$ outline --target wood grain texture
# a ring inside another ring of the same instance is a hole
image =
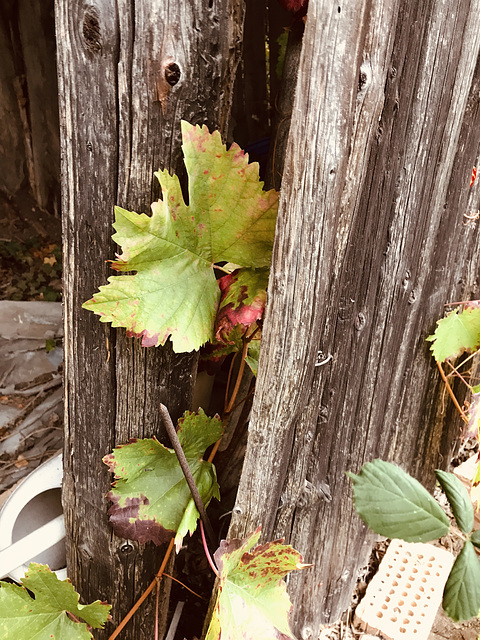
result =
[[[479,149],[478,72],[475,67],[480,45],[480,3],[476,0],[437,1],[357,0],[347,4],[310,0],[285,168],[258,375],[245,462],[229,535],[240,537],[263,523],[263,540],[283,536],[316,566],[290,578],[289,587],[295,606],[294,630],[300,638],[318,638],[321,623],[333,620],[348,606],[357,571],[365,562],[372,540],[354,511],[346,470],[358,471],[362,463],[379,457],[395,461],[431,486],[434,466],[446,466],[460,427],[449,405],[443,409],[440,381],[425,341],[449,301],[479,296],[478,222],[465,227],[463,212],[478,208],[467,185]]]
[[[0,189],[6,196],[23,201],[31,194],[33,202],[39,209],[59,216],[59,163],[60,159],[59,144],[57,86],[55,62],[55,47],[53,9],[53,0],[46,0],[40,3],[33,0],[5,0],[0,7],[0,97]]]
[[[140,2],[101,0],[74,2],[56,0],[56,18],[59,74],[64,236],[66,442],[63,498],[68,536],[67,560],[69,575],[85,601],[97,599],[111,601],[114,625],[123,617],[153,577],[164,550],[115,538],[107,522],[105,497],[111,477],[101,459],[111,449],[133,437],[163,437],[158,405],[164,402],[175,421],[191,404],[196,365],[196,355],[174,355],[170,347],[146,349],[80,307],[110,275],[106,259],[113,258],[115,249],[111,240],[114,204],[136,211],[148,211],[149,203],[159,195],[152,174],[160,167],[185,173],[181,163],[180,119],[206,124],[226,133],[232,90],[242,44],[243,0],[196,0],[176,2]],[[124,631],[121,638],[139,640],[153,637],[152,598]],[[160,607],[164,626],[168,605],[167,587]],[[98,640],[108,637],[114,626],[107,631],[94,633]]]

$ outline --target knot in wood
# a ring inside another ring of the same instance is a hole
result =
[[[99,19],[97,12],[93,7],[88,7],[85,11],[83,19],[83,29],[82,31],[87,50],[94,54],[100,53],[102,48],[100,35],[101,33]]]
[[[366,322],[366,316],[363,312],[359,312],[354,322],[354,326],[357,331],[361,331],[365,326]]]
[[[169,85],[173,86],[177,84],[180,78],[181,74],[180,67],[174,62],[170,62],[165,68],[164,72],[166,81]]]

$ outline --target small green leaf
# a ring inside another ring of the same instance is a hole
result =
[[[464,621],[476,616],[480,613],[480,564],[473,546],[470,541],[466,541],[462,550],[454,564],[445,587],[443,598],[443,607],[448,616],[456,622]]]
[[[258,546],[250,553],[250,549],[259,541],[260,528],[255,533],[243,540],[223,541],[214,556],[220,571],[219,593],[210,625],[205,640],[283,640],[294,638],[289,625],[289,614],[292,607],[283,578],[292,570],[305,568],[310,565],[302,565],[302,556],[290,546],[282,544],[283,540],[279,540]]]
[[[435,333],[426,339],[432,343],[431,350],[437,362],[443,362],[448,359],[453,360],[465,352],[471,353],[477,349],[480,345],[480,308],[476,307],[467,307],[460,314],[458,308],[451,312],[444,318],[438,321]]]
[[[409,542],[427,542],[445,535],[449,529],[449,520],[438,504],[420,483],[397,466],[378,459],[363,466],[359,475],[346,473],[353,481],[355,507],[362,520],[375,532],[389,538],[400,538]]]
[[[152,541],[158,545],[169,541],[176,531],[177,550],[181,545],[183,536],[195,530],[199,515],[175,453],[153,438],[133,441],[117,448],[102,459],[116,478],[112,490],[106,495],[113,503],[108,512],[113,529],[119,537],[134,539],[142,543]],[[187,412],[179,421],[178,436],[201,497],[206,507],[213,497],[220,498],[214,465],[201,459],[206,448],[218,440],[222,432],[222,422],[218,417],[210,418],[200,409],[198,414]]]
[[[97,601],[88,605],[79,605],[79,597],[69,580],[60,581],[54,573],[45,565],[31,563],[25,576],[22,580],[23,587],[0,581],[0,640],[26,639],[45,640],[89,640],[93,637],[87,627],[102,628],[108,617],[111,606]],[[76,622],[68,616],[67,612],[84,621]],[[34,593],[35,599],[32,598],[26,589]]]
[[[458,477],[451,473],[439,470],[435,470],[436,476],[452,508],[453,513],[459,528],[464,533],[468,533],[472,530],[474,522],[474,512],[471,500],[467,490]]]
[[[254,338],[249,344],[247,354],[245,360],[247,364],[250,368],[255,376],[257,376],[258,367],[258,363],[260,351],[261,341]]]
[[[471,536],[470,539],[473,545],[479,548],[480,548],[480,529],[474,531]]]
[[[473,386],[472,389],[472,393],[475,394],[480,392],[480,384]]]

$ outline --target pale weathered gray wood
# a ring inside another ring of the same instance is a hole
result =
[[[69,576],[85,600],[105,599],[113,604],[113,623],[118,623],[154,576],[164,549],[116,539],[107,523],[105,494],[111,479],[100,459],[114,447],[133,437],[163,436],[158,407],[163,401],[175,420],[191,404],[196,355],[174,355],[170,347],[145,349],[80,308],[110,273],[106,260],[114,257],[115,248],[111,240],[114,204],[134,210],[148,211],[149,203],[159,195],[152,172],[164,167],[184,173],[181,165],[180,119],[207,124],[226,133],[233,83],[242,45],[243,0],[182,0],[178,2],[141,2],[102,0],[75,2],[56,0],[56,17],[59,73],[64,236],[66,442],[64,491],[63,495],[68,535],[67,556]],[[138,640],[153,637],[152,612],[154,602],[151,598],[121,636]],[[94,632],[97,639],[107,638],[113,628],[110,623],[106,632]],[[167,611],[165,594],[160,608],[164,624]]]
[[[295,604],[295,631],[300,638],[318,638],[320,624],[337,617],[348,604],[357,569],[365,562],[371,539],[353,510],[351,491],[345,470],[358,471],[362,463],[378,457],[394,460],[431,485],[433,467],[446,465],[459,428],[450,409],[442,413],[441,385],[425,341],[448,300],[479,297],[478,227],[463,226],[465,209],[479,207],[471,201],[467,204],[469,178],[479,145],[478,80],[472,81],[480,44],[480,1],[457,0],[452,3],[381,0],[338,3],[310,0],[284,175],[257,384],[246,457],[229,535],[241,536],[263,523],[263,540],[283,535],[316,567],[291,577],[288,587]]]

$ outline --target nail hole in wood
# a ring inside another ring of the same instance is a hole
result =
[[[168,84],[172,86],[176,85],[180,79],[181,73],[179,66],[176,63],[172,62],[165,67],[165,78]]]

